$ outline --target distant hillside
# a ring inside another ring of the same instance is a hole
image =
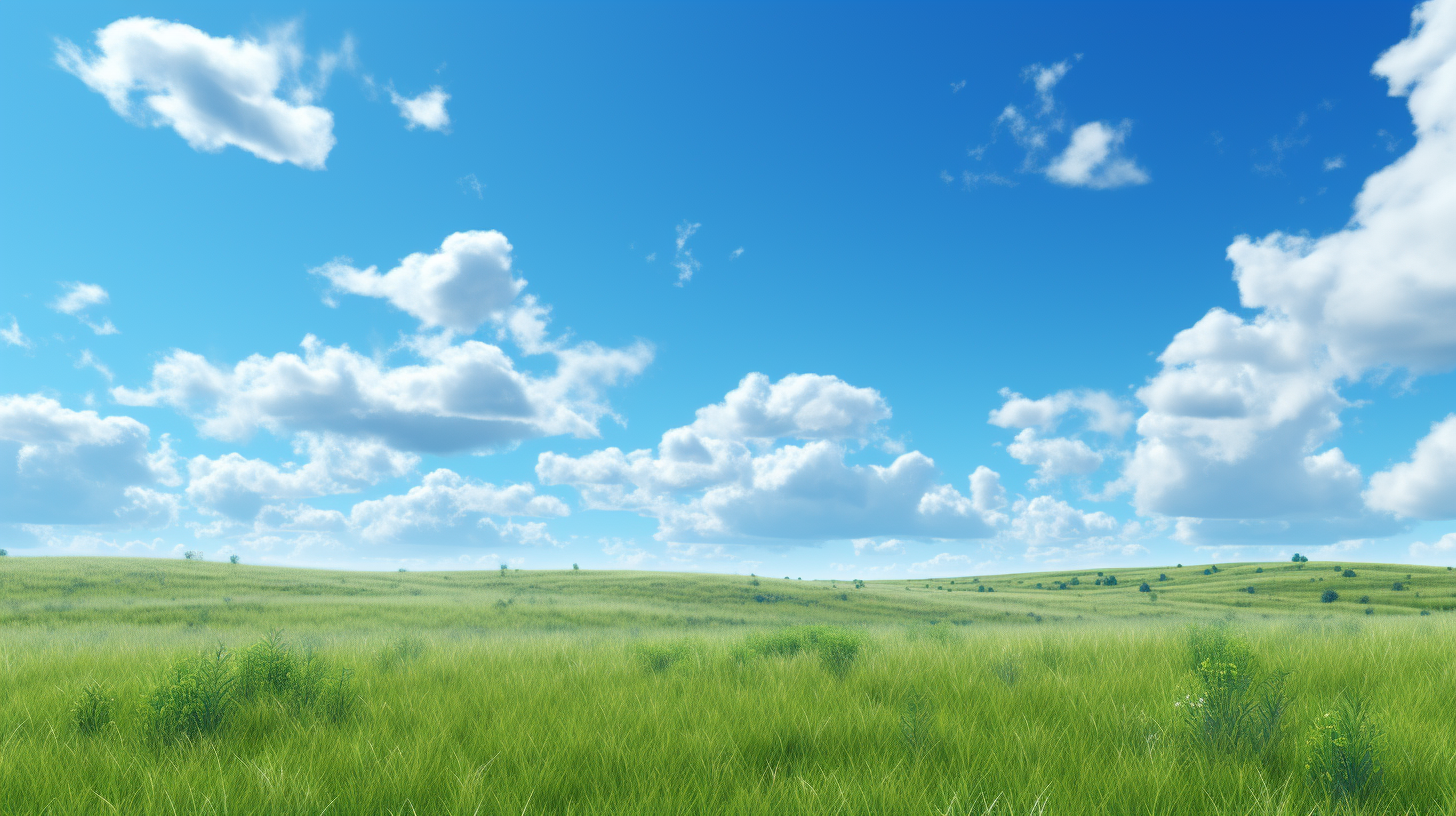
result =
[[[873,626],[920,622],[972,623],[1187,617],[1233,613],[1251,618],[1302,615],[1396,615],[1441,614],[1456,609],[1456,573],[1449,568],[1331,562],[1195,565],[1117,570],[1081,570],[996,576],[862,582],[697,574],[597,571],[349,572],[138,558],[0,558],[0,626],[155,625],[218,629],[271,627],[352,630],[397,627],[486,630],[533,629],[547,630],[757,626],[809,622]],[[1324,603],[1327,590],[1337,597]]]

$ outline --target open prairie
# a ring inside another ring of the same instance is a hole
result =
[[[1456,732],[1451,728],[1456,574],[1445,568],[1319,563],[1197,565],[1116,571],[1113,585],[1095,571],[857,583],[740,576],[615,572],[328,572],[162,559],[0,558],[0,811],[17,813],[670,813],[1449,813],[1456,804]]]

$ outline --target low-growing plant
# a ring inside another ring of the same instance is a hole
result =
[[[1020,667],[1019,660],[1012,656],[1006,656],[991,665],[992,673],[1008,686],[1015,684],[1020,675]]]
[[[926,740],[926,699],[919,694],[918,690],[912,689],[906,696],[899,721],[902,738],[910,752],[917,752],[924,747]]]
[[[1248,585],[1245,590],[1249,594],[1256,594],[1256,587],[1252,585]]]
[[[220,644],[214,651],[178,661],[165,674],[148,696],[144,716],[151,736],[166,740],[212,733],[221,728],[236,702],[237,677],[232,664],[232,655]]]
[[[1356,697],[1348,700],[1342,699],[1316,719],[1306,740],[1307,759],[1306,768],[1314,782],[1323,788],[1333,802],[1344,800],[1362,802],[1378,791],[1383,781],[1382,754],[1383,732],[1370,714],[1363,698]]]
[[[1187,732],[1206,748],[1227,752],[1248,749],[1260,752],[1273,745],[1281,734],[1283,716],[1289,702],[1284,690],[1286,674],[1281,672],[1260,672],[1248,642],[1225,623],[1193,626],[1190,632],[1190,652],[1197,687],[1173,703]]]
[[[1165,574],[1160,574],[1158,579],[1160,582],[1167,581],[1168,579],[1167,575]]]
[[[100,682],[93,681],[82,687],[72,708],[72,719],[78,730],[83,734],[96,734],[113,722],[113,711],[115,704],[115,698],[109,687]]]
[[[1260,573],[1260,574],[1264,572],[1264,570],[1262,567],[1258,567],[1255,571],[1256,573]]]
[[[1323,603],[1331,603],[1339,599],[1338,593],[1330,588],[1321,592],[1320,601]]]
[[[403,666],[416,660],[426,652],[426,643],[417,636],[409,635],[403,635],[388,642],[381,649],[376,658],[376,662],[382,670],[390,670]]]
[[[1404,591],[1405,587],[1401,581],[1395,581],[1392,586],[1392,591]]]
[[[849,669],[863,645],[863,638],[858,633],[836,627],[823,625],[809,625],[792,627],[772,632],[753,633],[747,639],[743,647],[748,654],[763,656],[792,656],[802,653],[811,653],[817,655],[822,665],[833,673],[842,674]]]
[[[1140,584],[1139,588],[1138,588],[1140,592],[1149,593],[1151,592],[1151,588],[1149,584],[1145,581]]]
[[[634,657],[643,668],[652,672],[664,672],[693,655],[694,651],[692,644],[685,640],[671,643],[636,643],[633,647]]]
[[[1355,571],[1351,569],[1346,569],[1341,573],[1343,577],[1349,578],[1358,577]]]

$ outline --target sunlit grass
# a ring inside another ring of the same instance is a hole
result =
[[[1455,576],[1446,570],[1354,564],[1352,578],[1328,565],[1226,565],[1205,577],[1200,567],[1116,571],[1117,586],[1095,586],[1096,571],[924,582],[818,582],[638,573],[329,573],[188,562],[10,558],[0,568],[0,812],[101,813],[1301,813],[1449,813],[1456,804],[1456,734],[1451,730]],[[1279,735],[1257,749],[1196,738],[1173,704],[1201,683],[1188,627],[1211,618],[1226,620],[1262,673],[1288,671]],[[180,661],[215,652],[221,645],[245,687],[216,729],[159,741],[148,726],[149,700]],[[1362,798],[1336,797],[1308,770],[1317,720],[1357,696],[1380,735],[1380,783]],[[328,716],[286,678],[331,677],[348,673],[348,716]],[[1333,584],[1342,600],[1322,605],[1318,594]],[[1076,589],[1034,589],[1075,576]],[[273,647],[256,645],[281,627]]]

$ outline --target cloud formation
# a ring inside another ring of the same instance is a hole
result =
[[[90,328],[98,335],[108,335],[120,333],[108,318],[98,323],[91,320],[88,315],[90,307],[109,303],[109,293],[100,285],[80,282],[62,283],[65,293],[50,304],[52,310],[75,317]]]
[[[106,98],[114,112],[140,125],[169,125],[196,150],[216,152],[231,144],[273,163],[289,162],[308,169],[322,169],[334,143],[332,113],[311,103],[327,78],[327,70],[313,87],[296,79],[301,56],[292,28],[281,29],[267,41],[212,36],[189,25],[150,18],[132,17],[118,20],[95,32],[96,52],[88,55],[68,40],[58,41],[56,63]],[[339,59],[332,54],[319,67],[330,71]],[[287,84],[291,86],[290,100],[278,96]]]
[[[1051,180],[1067,186],[1107,189],[1124,186],[1146,184],[1150,179],[1149,175],[1131,159],[1121,155],[1121,148],[1131,130],[1131,123],[1125,120],[1115,128],[1103,122],[1091,122],[1076,128],[1066,149],[1046,167],[1045,173]]]
[[[176,501],[159,497],[154,486],[179,484],[171,450],[165,438],[156,451],[149,451],[150,433],[146,425],[126,416],[101,417],[94,411],[71,411],[52,398],[39,395],[0,395],[0,523],[69,524],[167,523],[175,514]]]
[[[448,469],[440,469],[426,475],[420,484],[406,493],[357,503],[349,513],[349,524],[368,541],[433,539],[443,533],[450,533],[452,539],[480,545],[507,544],[539,545],[556,543],[542,522],[500,522],[488,516],[562,517],[570,513],[565,504],[553,496],[535,494],[533,486],[524,484],[500,487],[467,479]]]
[[[810,374],[789,376],[775,383],[758,373],[750,374],[719,403],[699,409],[695,423],[665,432],[656,450],[623,451],[612,447],[576,458],[548,451],[539,456],[536,473],[543,483],[576,486],[588,508],[628,510],[659,520],[658,539],[681,543],[747,541],[790,542],[889,536],[976,538],[993,535],[1006,501],[996,474],[983,468],[971,477],[969,496],[942,482],[932,460],[918,451],[900,455],[889,466],[848,464],[850,444],[863,445],[891,413],[878,391],[849,385],[836,377]]]
[[[426,328],[441,327],[465,334],[472,333],[488,320],[501,317],[528,283],[512,275],[512,246],[501,232],[491,230],[457,232],[448,236],[437,251],[411,253],[387,273],[380,274],[374,266],[360,270],[339,259],[311,271],[328,279],[336,292],[386,299],[395,307],[418,319]]]
[[[1396,463],[1390,470],[1373,473],[1365,499],[1370,507],[1406,517],[1431,520],[1456,518],[1456,413],[1434,424],[1429,434],[1418,442],[1409,462]]]
[[[405,119],[407,129],[413,130],[417,127],[444,133],[449,131],[450,119],[445,105],[451,97],[439,86],[434,86],[429,90],[412,98],[400,95],[393,88],[389,90],[392,103],[399,109],[401,116]]]

